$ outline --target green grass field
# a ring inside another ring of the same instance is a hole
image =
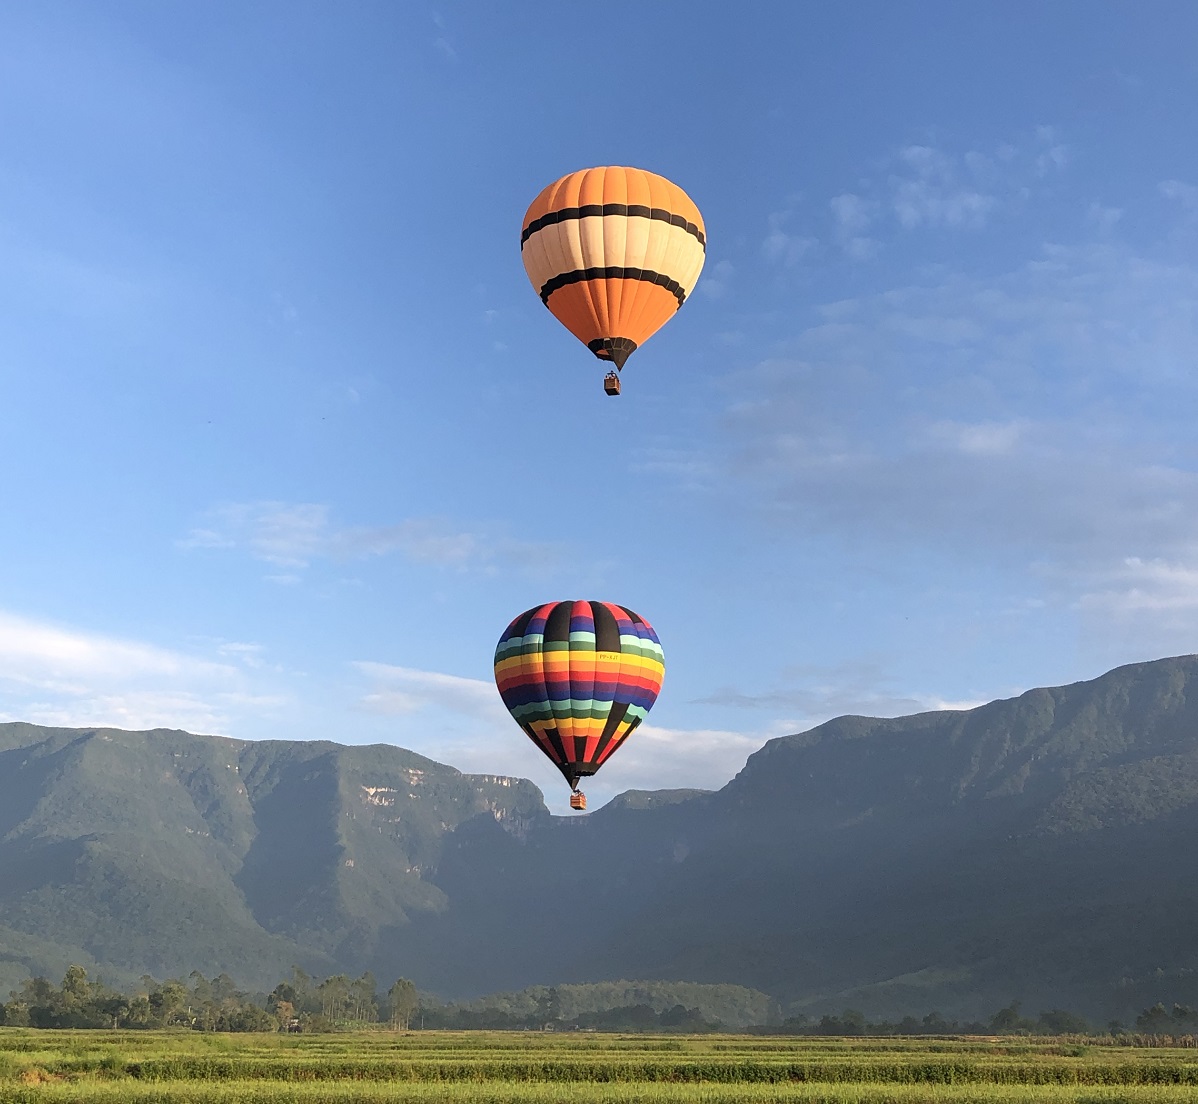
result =
[[[205,1035],[192,1032],[64,1032],[0,1029],[0,1104],[74,1101],[149,1104],[205,1104],[317,1102],[500,1104],[561,1101],[595,1104],[621,1101],[669,1104],[794,1101],[876,1104],[884,1102],[1168,1102],[1198,1100],[1198,1049],[1128,1048],[1031,1039],[798,1039],[778,1037],[435,1032],[316,1035]]]

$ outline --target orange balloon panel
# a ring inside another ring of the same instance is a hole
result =
[[[627,167],[598,167],[569,174],[543,190],[526,212],[522,236],[522,259],[531,282],[552,313],[599,357],[622,368],[627,356],[671,318],[693,288],[704,264],[706,243],[704,225],[697,207],[680,187],[654,173]]]

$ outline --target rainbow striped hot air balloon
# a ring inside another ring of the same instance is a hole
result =
[[[694,202],[679,186],[653,173],[634,168],[609,166],[581,170],[560,178],[541,192],[525,214],[521,240],[522,258],[530,280],[548,309],[598,357],[622,369],[628,356],[672,317],[695,286],[706,256],[705,224]],[[619,394],[618,376],[608,373],[617,386],[607,392]]]
[[[534,607],[513,620],[500,638],[495,655],[495,679],[503,702],[522,729],[559,769],[572,789],[571,806],[585,809],[585,798],[577,792],[578,778],[593,775],[642,721],[658,696],[665,673],[662,649],[652,626],[628,608],[604,602],[564,601]]]

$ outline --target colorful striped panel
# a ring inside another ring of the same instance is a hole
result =
[[[659,694],[664,676],[664,657],[657,636],[649,623],[624,607],[608,603],[577,601],[551,603],[528,610],[509,625],[498,643],[495,656],[495,678],[503,702],[522,729],[559,768],[573,789],[580,777],[593,774],[643,720]]]

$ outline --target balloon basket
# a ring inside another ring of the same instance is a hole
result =
[[[572,810],[586,811],[586,797],[584,793],[576,791],[570,794],[570,806]]]
[[[621,391],[621,383],[619,375],[614,372],[609,372],[604,379],[604,389],[607,395],[612,396],[618,396]]]

